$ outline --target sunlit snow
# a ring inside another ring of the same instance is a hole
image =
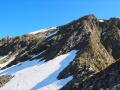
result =
[[[16,55],[19,55],[18,54],[17,52],[15,55],[11,56],[9,60],[6,60],[8,61],[2,64],[0,64],[0,68],[1,68],[7,65],[15,59]],[[1,58],[3,59],[7,57],[6,55],[5,57]]]
[[[58,28],[56,27],[49,27],[51,28],[42,29],[32,32],[28,33],[31,34],[36,34],[42,32],[44,32]]]
[[[59,80],[58,81],[57,77],[62,70],[68,66],[71,61],[75,58],[76,54],[76,52],[78,51],[74,50],[68,53],[57,57],[47,62],[36,60],[23,62],[20,64],[15,65],[5,70],[1,71],[0,70],[0,75],[12,75],[14,76],[7,84],[6,83],[4,87],[0,88],[0,90],[57,90],[61,88],[71,80],[72,80],[73,77],[71,76],[67,78]]]
[[[8,55],[4,56],[0,56],[0,60],[2,60],[6,58],[7,56]]]
[[[104,22],[104,20],[100,19],[99,18],[99,22]]]

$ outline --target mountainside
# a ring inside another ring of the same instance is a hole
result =
[[[120,66],[119,64],[120,62],[120,18],[111,18],[108,20],[98,19],[93,15],[87,15],[62,26],[47,28],[49,29],[44,29],[26,34],[22,36],[12,37],[5,37],[0,40],[0,69],[1,67],[0,74],[0,90],[59,90],[57,89],[66,90],[120,90],[120,74],[119,76]]]

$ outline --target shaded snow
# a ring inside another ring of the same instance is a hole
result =
[[[102,35],[107,35],[112,32],[115,31],[117,31],[117,29],[110,29],[112,30],[107,30],[102,32]]]
[[[41,32],[45,32],[49,30],[56,29],[56,27],[52,27],[50,28],[42,29],[32,32],[28,33],[31,34],[36,34]]]
[[[58,80],[57,77],[62,70],[68,66],[71,61],[75,58],[76,54],[77,51],[74,50],[68,53],[57,57],[52,60],[51,60],[47,62],[36,60],[23,62],[20,64],[15,65],[5,70],[1,71],[0,70],[0,75],[14,75],[13,79],[10,80],[4,87],[0,88],[0,90],[57,90],[61,88],[71,80],[72,80],[72,76],[69,77],[65,79]]]
[[[39,85],[38,88],[36,87],[31,90],[57,90],[61,88],[65,85],[74,78],[71,76],[65,79],[58,80],[50,84],[39,89]]]
[[[40,60],[35,60],[31,61],[27,61],[20,63],[16,65],[14,65],[11,67],[4,70],[0,71],[0,76],[5,75],[16,75],[17,72],[18,74],[18,72],[30,67],[35,66],[35,65],[43,63],[43,61],[41,62],[38,61]]]

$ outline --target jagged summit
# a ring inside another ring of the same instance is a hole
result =
[[[7,37],[0,40],[0,65],[1,69],[0,74],[3,79],[7,77],[7,78],[4,83],[1,81],[2,82],[1,86],[3,86],[2,90],[6,90],[4,89],[9,88],[13,83],[14,82],[18,83],[18,78],[20,72],[21,74],[21,78],[26,85],[22,90],[26,90],[24,88],[28,89],[37,90],[37,89],[50,90],[47,88],[51,88],[51,90],[55,89],[72,90],[95,90],[100,90],[100,88],[105,88],[102,84],[98,87],[94,87],[95,83],[90,83],[95,79],[90,79],[99,76],[99,74],[108,68],[112,66],[117,65],[115,63],[119,62],[120,56],[120,19],[118,18],[111,18],[108,20],[102,19],[98,19],[93,15],[88,15],[80,18],[69,23],[65,25],[47,29],[48,30],[40,31],[36,31],[25,35],[12,38]],[[38,76],[39,80],[33,78],[32,76],[27,78],[26,80],[23,80],[24,76],[28,76],[27,72],[29,72],[34,76]],[[19,84],[20,86],[15,85],[15,87],[18,87],[17,90],[21,90],[22,82],[22,80]],[[26,83],[31,82],[32,79],[35,82],[28,84]],[[88,85],[93,85],[92,89],[88,88],[91,87]],[[29,68],[29,69],[22,67],[26,67],[28,64]],[[111,88],[110,86],[106,86],[105,89],[107,88]],[[8,73],[6,72],[10,72],[11,70],[13,73]],[[42,74],[39,73],[39,69],[41,73],[42,71]],[[58,82],[61,86],[57,85]],[[4,77],[1,75],[5,75]],[[98,82],[99,84],[102,82]],[[49,78],[45,78],[48,77],[49,75]],[[13,70],[14,70],[15,69],[14,73]],[[16,71],[17,68],[18,71]],[[107,73],[107,71],[104,72]],[[64,82],[64,84],[61,83]],[[119,84],[119,82],[116,83]],[[55,68],[56,65],[56,70]],[[54,71],[55,73],[52,72]],[[112,76],[115,77],[117,76]],[[54,79],[49,79],[52,78]],[[66,81],[61,81],[64,80]]]

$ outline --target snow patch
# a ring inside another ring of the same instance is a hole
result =
[[[47,37],[46,35],[46,39],[56,34],[57,34],[58,31],[54,31],[56,32],[50,33]]]
[[[24,53],[20,55],[21,57],[26,54],[27,54],[27,51],[24,52]]]
[[[101,35],[104,35],[108,32],[105,31],[101,33],[103,34]]]
[[[1,68],[7,65],[15,59],[18,54],[17,52],[16,54],[11,57],[11,58],[7,60],[8,61],[2,64],[0,64],[0,68]]]
[[[8,55],[4,56],[0,56],[0,60],[2,60],[6,58],[7,56]]]
[[[57,57],[47,62],[41,61],[39,63],[39,60],[29,61],[23,62],[20,64],[15,65],[9,68],[2,71],[0,71],[0,75],[14,75],[14,76],[7,84],[6,83],[4,87],[0,88],[0,90],[57,90],[61,88],[71,80],[72,80],[73,77],[71,76],[65,79],[58,80],[57,77],[61,71],[69,65],[71,61],[75,58],[76,54],[76,52],[78,51],[74,50],[68,53]]]
[[[44,32],[58,28],[56,27],[49,27],[51,28],[42,29],[32,32],[28,33],[31,34],[36,34],[42,32]]]
[[[104,22],[104,20],[100,19],[99,18],[99,22]]]
[[[90,72],[91,71],[93,71],[95,70],[91,67],[89,67]]]
[[[42,51],[42,52],[38,54],[33,56],[32,59],[33,59],[44,53],[46,50]]]

